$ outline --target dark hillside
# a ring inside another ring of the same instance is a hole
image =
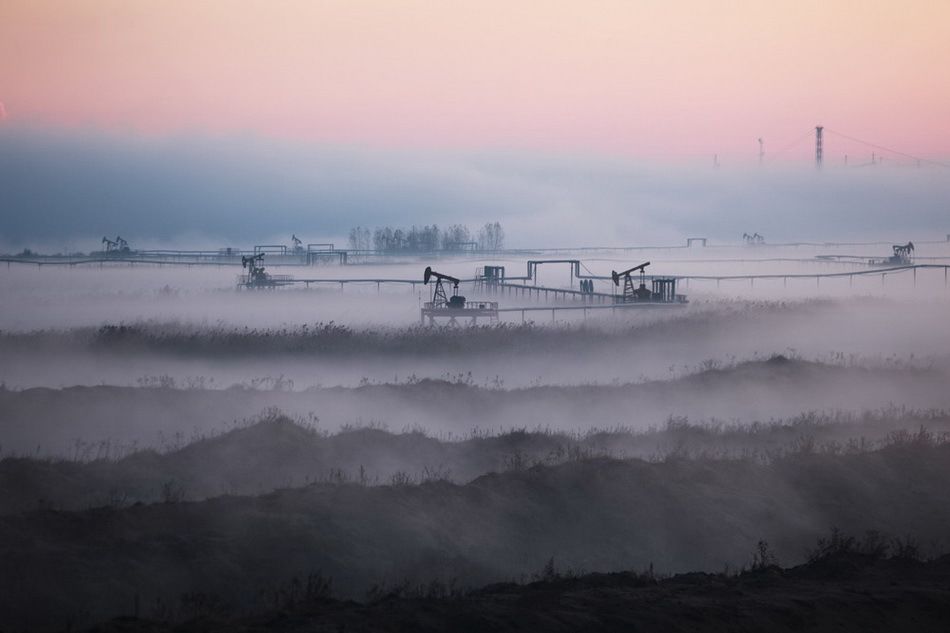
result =
[[[466,436],[475,428],[490,431],[536,427],[583,432],[593,428],[629,427],[640,430],[663,425],[670,416],[701,420],[765,421],[792,417],[811,411],[865,411],[891,406],[950,410],[948,375],[941,369],[847,367],[777,357],[764,361],[749,362],[722,369],[708,369],[681,378],[628,384],[541,386],[519,389],[494,389],[461,382],[427,380],[346,388],[321,388],[299,391],[186,389],[123,387],[74,387],[63,389],[0,390],[0,435],[5,453],[67,456],[77,451],[77,438],[93,446],[90,457],[96,456],[100,441],[121,450],[133,443],[143,447],[180,446],[190,439],[231,427],[234,420],[245,419],[273,406],[303,419],[315,414],[321,428],[333,431],[348,425],[375,422],[394,430],[420,427],[434,434]]]
[[[658,581],[650,575],[626,572],[565,577],[555,574],[527,585],[499,584],[458,596],[446,596],[442,585],[431,585],[416,591],[395,591],[367,605],[338,601],[300,589],[296,596],[286,595],[283,607],[243,618],[207,607],[196,619],[194,607],[182,614],[191,619],[175,625],[150,619],[122,618],[95,627],[94,631],[105,633],[237,631],[242,632],[416,632],[593,631],[626,633],[630,631],[701,632],[804,631],[944,631],[950,616],[950,557],[924,563],[905,560],[883,560],[850,552],[788,570],[775,567],[744,572],[739,575],[689,573]]]
[[[145,605],[195,592],[215,595],[224,605],[257,605],[269,591],[292,578],[319,572],[332,578],[340,596],[362,597],[374,584],[454,579],[467,586],[519,578],[543,567],[552,556],[565,568],[600,572],[645,568],[652,563],[659,572],[716,571],[746,560],[758,540],[765,538],[785,564],[800,561],[810,544],[832,524],[856,534],[870,529],[896,535],[914,534],[927,546],[941,546],[950,524],[950,446],[921,442],[895,445],[871,453],[829,454],[800,451],[765,465],[752,460],[672,459],[660,462],[595,458],[485,475],[463,485],[436,480],[419,485],[321,484],[254,497],[223,497],[192,503],[175,502],[74,512],[41,511],[0,518],[0,556],[13,572],[0,576],[0,611],[16,622],[42,614],[46,625],[58,625],[85,609],[97,619],[126,613],[137,594]]]
[[[537,464],[554,465],[598,456],[645,459],[653,461],[696,456],[745,458],[767,463],[789,452],[858,453],[897,443],[934,443],[945,441],[950,431],[950,414],[890,409],[868,414],[806,415],[765,424],[748,425],[717,423],[692,424],[684,420],[669,420],[657,429],[640,432],[622,428],[571,434],[542,430],[522,430],[496,434],[477,432],[464,439],[448,441],[417,432],[393,433],[377,428],[354,428],[330,435],[320,432],[306,422],[295,422],[275,412],[258,421],[166,451],[141,450],[120,458],[81,459],[0,458],[0,515],[40,509],[79,510],[101,506],[120,507],[139,502],[152,503],[171,499],[195,501],[222,495],[252,495],[312,483],[353,483],[375,485],[445,480],[464,484],[486,473],[522,470]]]

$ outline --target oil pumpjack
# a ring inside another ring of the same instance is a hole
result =
[[[114,241],[104,236],[101,243],[105,245],[105,253],[111,256],[131,254],[131,250],[129,246],[128,241],[117,235]]]
[[[242,267],[248,271],[246,275],[242,277],[242,285],[247,288],[266,288],[273,287],[270,277],[266,272],[263,263],[264,253],[260,253],[250,256],[241,256]]]
[[[436,317],[447,317],[449,325],[458,325],[458,317],[471,319],[471,325],[476,324],[478,317],[488,318],[490,321],[498,318],[498,302],[467,302],[465,297],[458,294],[460,279],[434,271],[431,267],[426,267],[423,277],[423,284],[428,285],[430,281],[435,280],[432,293],[431,300],[423,305],[421,312],[422,323],[425,324],[427,318],[430,325],[434,325]],[[452,283],[452,296],[447,295],[443,282]]]
[[[893,254],[890,259],[890,263],[899,265],[912,263],[912,254],[915,249],[913,242],[909,241],[907,244],[901,245],[892,245]]]
[[[676,278],[651,277],[652,290],[646,287],[646,276],[645,269],[651,262],[646,262],[622,272],[612,271],[612,279],[615,285],[619,287],[621,278],[623,279],[623,293],[615,296],[615,303],[687,303],[685,295],[676,295]],[[636,287],[630,273],[639,272],[639,286]]]
[[[619,286],[621,277],[624,283],[622,295],[620,295],[620,302],[624,303],[647,300],[651,297],[651,291],[645,287],[645,268],[650,265],[650,262],[646,262],[622,272],[612,271],[611,275],[615,286]],[[634,283],[630,273],[637,272],[638,270],[640,274],[640,281],[639,288],[634,288]]]
[[[460,280],[451,276],[436,272],[430,267],[425,268],[423,282],[425,286],[434,278],[436,281],[433,288],[432,303],[432,307],[443,309],[449,308],[458,309],[464,309],[466,298],[458,295],[458,288]],[[447,297],[442,281],[453,283],[453,296]]]
[[[293,283],[293,278],[288,275],[273,275],[266,272],[263,263],[265,253],[260,252],[254,255],[244,256],[241,257],[242,267],[248,271],[239,278],[238,288],[257,289],[271,289],[281,286]]]
[[[868,265],[875,265],[879,266],[886,265],[894,266],[909,265],[913,263],[912,255],[915,249],[914,243],[910,241],[906,244],[900,245],[893,245],[892,248],[893,255],[888,258],[868,259]]]

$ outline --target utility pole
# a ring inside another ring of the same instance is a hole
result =
[[[823,126],[816,126],[816,152],[815,156],[816,164],[816,168],[821,169],[823,160]]]
[[[758,157],[760,166],[764,165],[764,142],[762,138],[758,138],[759,149],[759,153]]]

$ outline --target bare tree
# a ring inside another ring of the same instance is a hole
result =
[[[504,245],[504,230],[498,221],[491,223],[487,223],[480,229],[478,239],[479,249],[487,251],[496,251],[502,249]]]
[[[371,248],[372,238],[371,231],[367,228],[358,226],[351,229],[349,235],[349,247],[353,250],[368,250]]]
[[[449,227],[444,231],[443,238],[443,248],[446,250],[460,250],[464,244],[472,241],[470,229],[463,225],[457,224]]]
[[[473,242],[471,229],[461,224],[452,225],[443,231],[436,224],[420,226],[414,225],[408,228],[377,227],[371,232],[368,228],[356,227],[351,229],[349,235],[349,244],[351,249],[360,250],[367,250],[371,247],[378,251],[392,253],[398,252],[415,253],[433,252],[441,248],[448,250],[459,250]],[[479,249],[491,251],[499,250],[504,247],[504,230],[498,221],[491,223],[487,223],[479,230],[477,241]]]

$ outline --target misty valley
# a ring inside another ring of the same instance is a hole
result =
[[[679,300],[660,310],[625,291],[623,274],[646,287],[644,269],[616,274],[627,258],[617,253],[545,270],[528,282],[479,278],[485,269],[519,270],[517,257],[444,255],[436,261],[407,254],[281,268],[281,279],[355,280],[303,287],[248,287],[230,253],[216,266],[191,268],[142,261],[46,266],[19,262],[2,271],[0,329],[0,608],[3,630],[195,631],[214,630],[629,630],[638,626],[677,630],[795,629],[849,615],[850,627],[915,618],[925,629],[947,617],[950,433],[950,337],[944,270],[912,267],[870,277],[866,261],[827,264],[821,247],[758,246],[710,251],[700,246],[650,253],[653,267],[677,279]],[[467,302],[519,308],[470,324],[447,297],[465,292]],[[917,247],[937,262],[948,247],[937,241]],[[430,309],[463,322],[418,322]],[[440,305],[435,280],[448,288]],[[806,617],[794,605],[814,604]],[[722,279],[703,279],[711,266]]]
[[[944,633],[950,630],[950,4],[947,0],[585,1],[400,0],[0,0],[0,633]]]

